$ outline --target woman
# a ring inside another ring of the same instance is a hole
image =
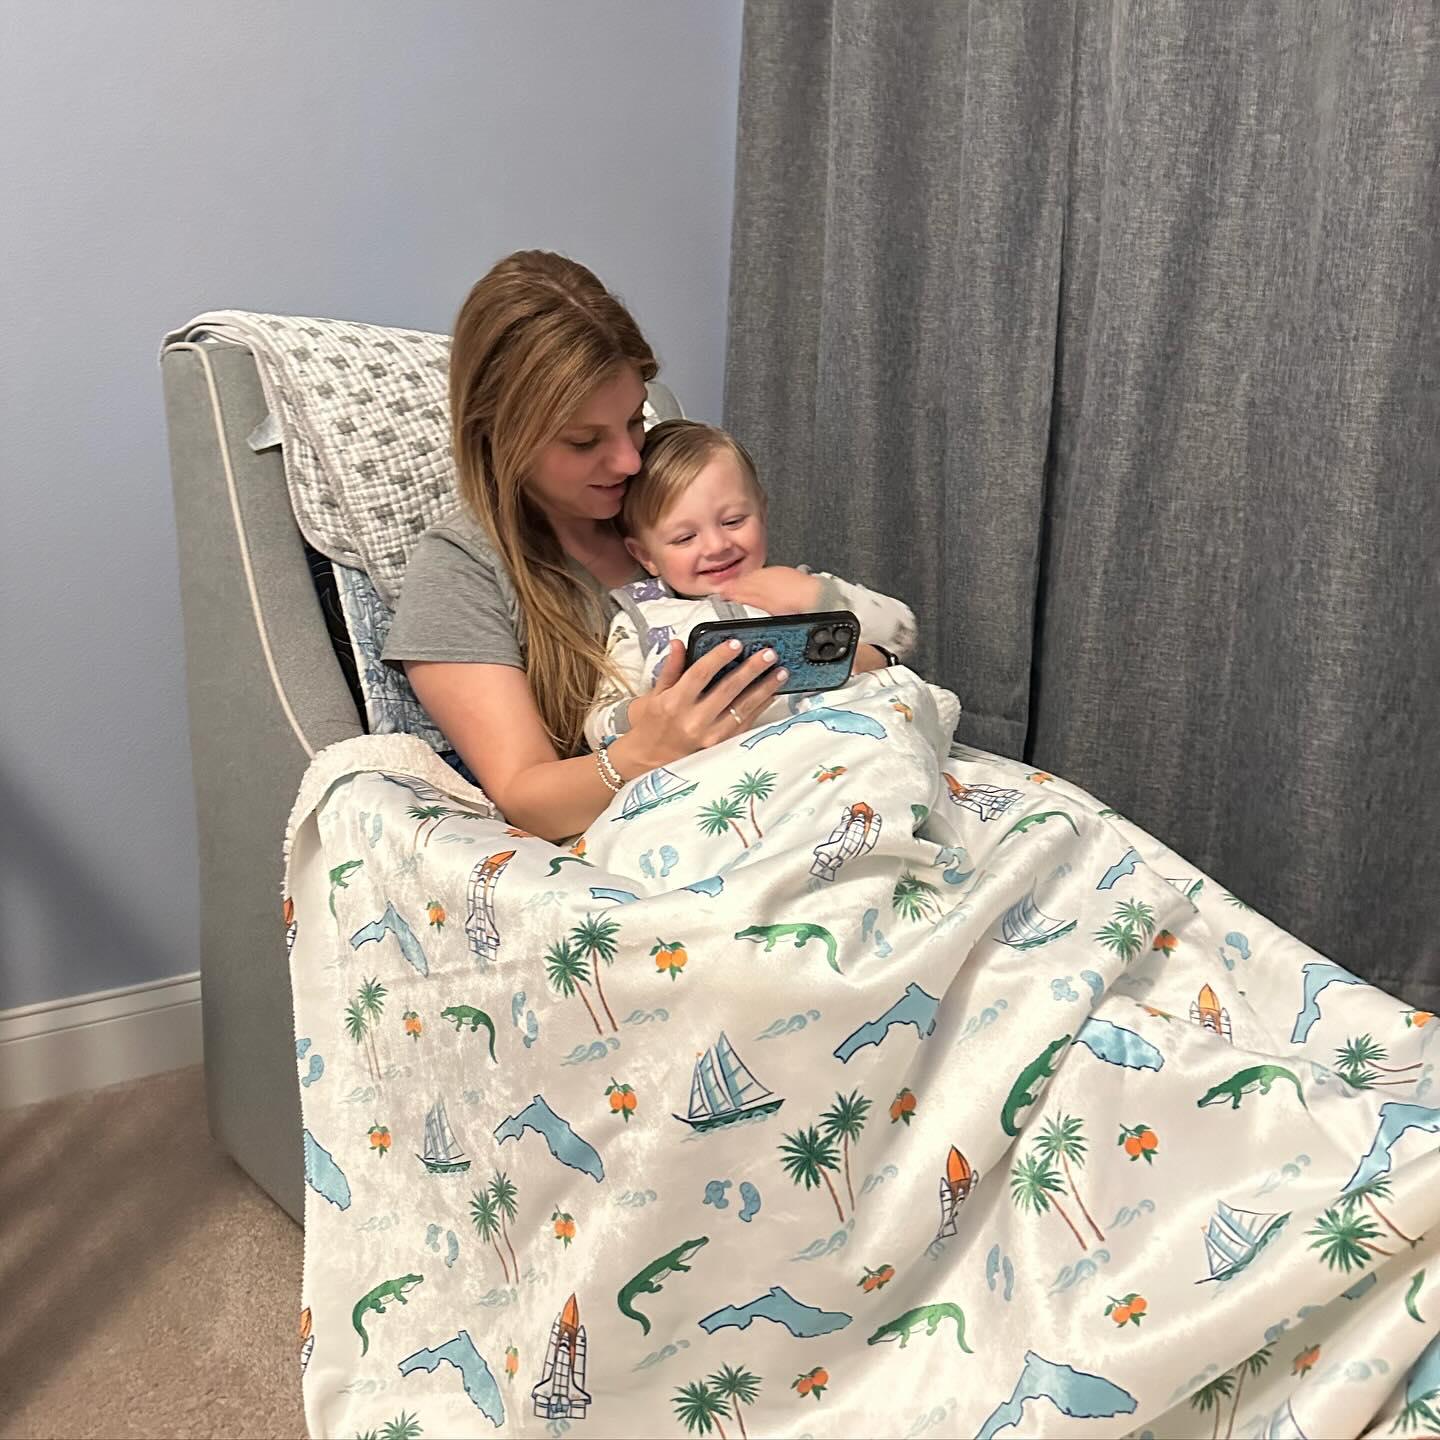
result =
[[[629,731],[600,754],[580,755],[583,719],[606,668],[604,637],[614,608],[607,591],[642,576],[614,525],[629,477],[638,470],[645,385],[657,372],[655,357],[626,308],[582,265],[549,252],[523,251],[501,260],[470,292],[457,319],[450,368],[452,437],[461,505],[420,537],[410,560],[384,659],[403,666],[421,703],[510,822],[552,841],[580,833],[596,818],[624,782],[744,731],[785,680],[772,650],[753,656],[702,697],[707,684],[735,653],[721,648],[683,672],[683,649],[674,643],[655,689],[632,702]],[[879,653],[862,646],[857,669],[885,664]]]

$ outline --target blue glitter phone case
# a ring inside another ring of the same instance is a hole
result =
[[[807,693],[835,688],[849,680],[860,634],[860,625],[855,613],[843,610],[749,619],[707,621],[696,626],[690,634],[686,657],[686,668],[731,637],[739,640],[743,648],[735,660],[718,671],[714,684],[754,654],[768,647],[776,649],[779,664],[791,672],[777,694]]]

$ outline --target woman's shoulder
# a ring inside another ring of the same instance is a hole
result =
[[[411,556],[412,564],[416,556],[443,554],[448,550],[459,549],[477,563],[493,571],[503,570],[503,565],[482,523],[463,506],[457,505],[437,518],[417,539]]]

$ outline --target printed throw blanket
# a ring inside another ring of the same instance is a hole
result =
[[[1434,1101],[1433,1022],[1306,948],[1073,784],[990,754],[948,749],[929,688],[898,667],[798,703],[795,715],[636,780],[569,850],[511,829],[417,739],[363,736],[322,753],[307,775],[290,828],[287,903],[308,1186],[301,1359],[312,1435],[870,1436],[1121,1435],[1333,1436],[1440,1429],[1440,1105]]]

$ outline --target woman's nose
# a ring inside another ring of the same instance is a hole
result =
[[[617,443],[611,457],[612,473],[619,477],[628,477],[637,473],[640,467],[640,455],[637,447],[627,434],[621,437]]]

